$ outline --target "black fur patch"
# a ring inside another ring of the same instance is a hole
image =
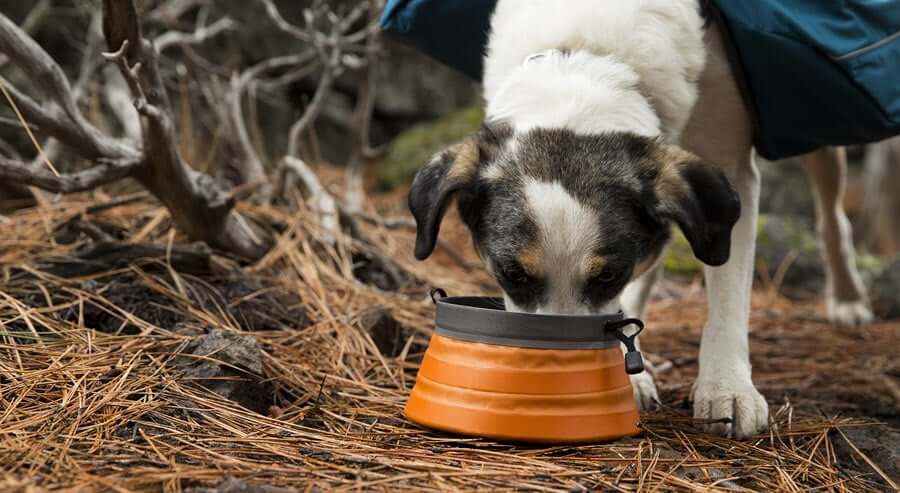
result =
[[[476,162],[472,164],[475,173],[453,177],[451,172],[460,147],[452,147],[436,155],[416,174],[408,196],[408,206],[417,223],[417,231],[415,253],[417,259],[424,260],[432,253],[436,244],[441,222],[453,196],[458,192],[471,188],[477,176],[477,169],[486,162],[490,162],[500,151],[503,144],[511,135],[511,128],[503,122],[485,123],[472,138],[477,148]]]
[[[695,256],[706,264],[716,266],[723,265],[730,258],[731,232],[739,218],[741,209],[739,197],[723,174],[702,164],[693,165],[687,164],[681,171],[681,175],[691,189],[691,195],[685,203],[683,209],[675,218],[692,247]]]

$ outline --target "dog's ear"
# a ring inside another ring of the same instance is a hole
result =
[[[659,216],[677,223],[690,244],[695,256],[704,263],[713,266],[723,265],[729,259],[732,229],[740,217],[740,201],[739,196],[724,173],[715,166],[703,161],[697,156],[674,145],[660,145],[652,152],[659,171],[656,176],[655,189],[657,201],[656,208]]]
[[[435,247],[441,222],[452,199],[459,191],[471,185],[475,179],[481,164],[488,162],[499,152],[502,144],[511,133],[510,128],[504,123],[484,124],[475,134],[463,141],[448,148],[432,157],[430,161],[417,172],[408,196],[408,205],[416,221],[417,229],[415,248],[415,257],[419,260],[423,260],[430,256]]]
[[[419,260],[423,260],[430,256],[435,247],[440,226],[444,215],[454,194],[472,182],[476,173],[479,160],[479,150],[475,138],[471,137],[466,140],[450,147],[434,156],[426,165],[417,172],[409,192],[408,201],[409,208],[416,220],[417,229],[415,247],[415,257]]]

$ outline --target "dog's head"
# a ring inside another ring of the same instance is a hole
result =
[[[731,231],[740,214],[739,198],[722,172],[688,152],[657,140],[628,133],[581,135],[563,129],[535,129],[519,134],[503,122],[484,124],[474,136],[437,154],[417,173],[409,195],[409,206],[417,222],[415,254],[419,260],[427,258],[434,249],[442,219],[453,197],[457,198],[460,214],[471,232],[475,248],[506,294],[507,308],[516,311],[576,314],[617,312],[617,299],[626,284],[654,265],[670,236],[670,223],[679,225],[698,259],[709,265],[722,265],[729,258]]]

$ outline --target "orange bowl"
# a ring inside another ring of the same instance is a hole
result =
[[[540,344],[533,341],[536,332],[555,323],[555,316],[512,314],[490,307],[497,302],[480,303],[481,298],[445,298],[438,301],[437,332],[431,339],[405,410],[405,415],[412,421],[430,428],[456,433],[503,440],[544,443],[576,443],[611,440],[639,434],[639,418],[619,341],[600,327],[592,342],[582,340],[574,345],[557,331],[555,339],[539,338]],[[472,329],[473,319],[493,322],[489,330]],[[460,317],[460,310],[465,310],[470,317]],[[473,309],[490,311],[491,313],[473,313]],[[517,338],[515,332],[532,337]]]

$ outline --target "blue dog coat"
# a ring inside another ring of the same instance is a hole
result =
[[[744,96],[754,112],[756,150],[769,160],[800,154],[827,145],[852,145],[880,140],[900,133],[900,0],[827,1],[823,0],[715,0],[711,10],[728,34],[733,66],[743,87]],[[389,0],[380,23],[383,31],[394,35],[435,58],[477,80],[481,77],[483,56],[489,29],[490,17],[497,0]]]

